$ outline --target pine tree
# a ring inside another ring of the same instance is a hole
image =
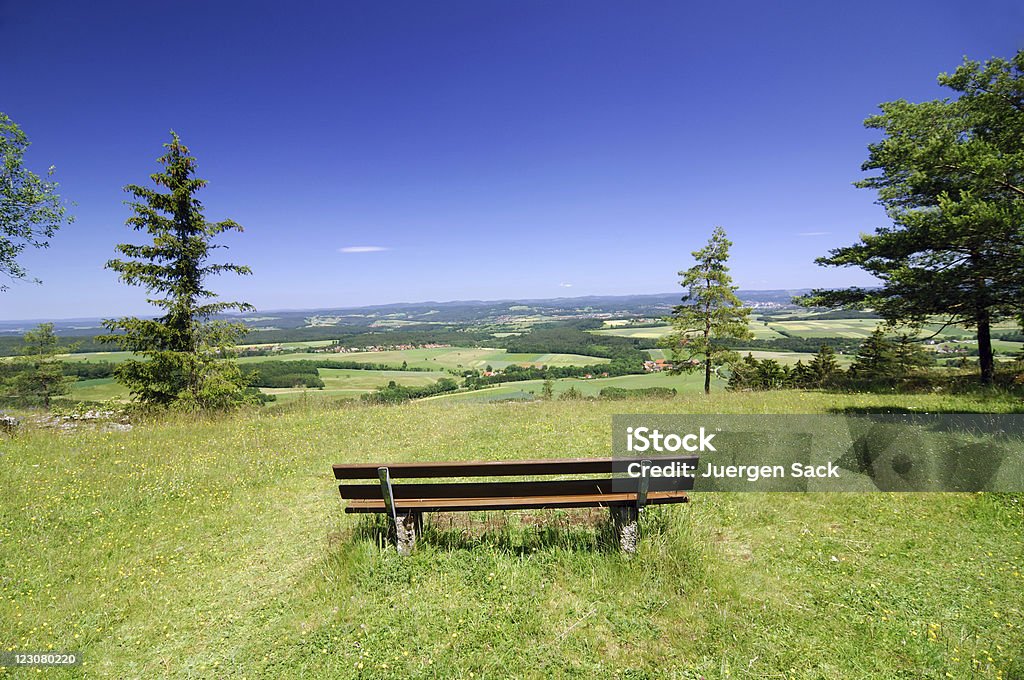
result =
[[[788,367],[783,367],[775,359],[764,359],[759,362],[756,375],[756,386],[758,389],[767,390],[779,389],[785,386],[789,379],[790,371]]]
[[[148,300],[164,313],[154,320],[129,317],[103,322],[112,333],[100,338],[146,357],[146,361],[131,360],[120,364],[115,375],[143,404],[174,405],[188,409],[228,407],[257,401],[237,365],[225,360],[245,330],[244,325],[214,320],[215,316],[229,310],[250,311],[254,308],[246,303],[214,301],[216,295],[205,286],[208,278],[222,273],[251,274],[249,267],[230,263],[216,264],[208,262],[213,250],[226,246],[213,244],[213,239],[227,230],[243,231],[241,226],[231,220],[209,223],[195,194],[208,183],[195,177],[196,161],[173,131],[171,142],[164,145],[168,152],[158,159],[165,169],[151,176],[158,189],[131,184],[124,189],[137,200],[129,203],[135,214],[127,220],[128,226],[153,236],[151,245],[119,244],[116,250],[129,259],[113,259],[106,264],[127,284],[141,286],[158,296]]]
[[[818,387],[822,387],[830,385],[835,379],[841,371],[833,348],[829,345],[823,344],[809,364],[808,369],[810,373],[811,381],[811,386]]]
[[[748,327],[750,309],[743,306],[736,294],[727,265],[731,243],[722,227],[716,227],[705,248],[691,253],[697,261],[694,266],[678,273],[682,278],[680,283],[687,291],[669,319],[675,330],[660,344],[671,352],[674,367],[671,372],[692,371],[703,365],[705,378],[704,391],[709,394],[713,366],[735,361],[738,355],[717,341],[724,338],[744,339],[753,337]]]
[[[934,357],[907,335],[903,333],[894,345],[892,351],[893,356],[894,372],[901,376],[905,376],[919,369],[932,365],[934,361]]]
[[[816,382],[815,373],[809,366],[804,364],[802,360],[798,360],[790,372],[789,377],[789,386],[800,389],[816,386]]]
[[[894,378],[895,368],[893,345],[886,337],[881,327],[877,327],[861,344],[853,364],[850,369],[851,375],[860,381],[889,381]]]
[[[866,119],[865,126],[882,131],[885,138],[871,145],[863,170],[875,173],[856,185],[874,190],[892,222],[848,246],[834,249],[817,263],[828,266],[862,268],[880,281],[878,286],[815,291],[802,302],[814,306],[871,308],[889,322],[919,327],[940,318],[947,324],[958,324],[975,329],[980,383],[993,384],[995,367],[991,328],[1001,320],[1024,318],[1024,79],[1024,52],[1022,48],[1010,59],[992,58],[983,64],[967,60],[953,73],[939,75],[939,84],[949,88],[950,98],[914,103],[902,99],[882,104],[880,114]]]
[[[12,385],[14,393],[23,398],[32,399],[42,399],[44,407],[49,408],[53,397],[69,393],[71,384],[75,381],[75,377],[68,377],[63,374],[63,362],[56,357],[73,348],[60,346],[58,338],[53,332],[54,325],[50,323],[38,324],[36,330],[27,332],[24,337],[23,353],[28,359],[25,369],[14,378]]]
[[[546,378],[542,384],[542,398],[546,400],[551,400],[554,394],[553,381],[551,378]]]
[[[753,389],[756,381],[756,377],[759,363],[749,352],[741,361],[733,362],[730,367],[731,373],[727,385],[727,389],[731,391],[740,391]]]

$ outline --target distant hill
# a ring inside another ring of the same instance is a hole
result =
[[[384,327],[406,323],[465,323],[521,316],[584,317],[599,315],[625,315],[662,316],[680,301],[681,292],[655,294],[612,296],[591,296],[539,299],[433,301],[350,307],[286,310],[265,310],[228,318],[242,320],[255,329],[287,329],[322,326]],[[780,308],[792,306],[791,300],[796,295],[807,293],[807,289],[790,290],[742,290],[737,293],[745,303],[756,308]],[[57,334],[64,336],[91,336],[102,332],[101,317],[53,320]],[[0,321],[0,335],[22,335],[42,320]]]

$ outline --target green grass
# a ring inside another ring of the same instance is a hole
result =
[[[78,380],[71,384],[71,392],[61,399],[77,401],[104,401],[110,399],[127,399],[129,395],[127,389],[113,378],[101,378],[86,380]]]
[[[344,514],[329,467],[334,462],[595,455],[610,450],[610,415],[629,412],[812,412],[845,407],[1005,410],[1018,406],[1010,401],[975,397],[720,393],[668,402],[653,401],[492,404],[415,403],[397,407],[309,408],[242,415],[222,422],[191,419],[139,425],[130,433],[29,431],[3,444],[0,471],[0,638],[7,649],[79,649],[86,665],[59,672],[65,677],[327,677],[931,678],[1020,677],[1024,632],[1024,522],[1018,497],[972,494],[696,494],[691,504],[648,513],[640,552],[632,560],[606,549],[600,511],[491,513],[434,517],[413,557],[401,558],[377,545],[375,524]]]

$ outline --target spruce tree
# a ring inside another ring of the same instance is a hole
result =
[[[737,287],[733,285],[727,265],[731,243],[722,227],[715,227],[710,239],[705,247],[692,253],[697,262],[694,266],[678,273],[682,278],[680,283],[687,291],[669,319],[675,330],[660,343],[671,352],[674,367],[671,372],[691,371],[704,367],[704,393],[709,393],[713,367],[736,360],[739,356],[718,341],[727,338],[745,339],[753,336],[748,327],[749,308],[744,307],[735,293]]]
[[[802,360],[798,360],[790,372],[789,377],[789,386],[794,388],[801,389],[814,386],[815,381],[814,374],[809,366],[804,364]]]
[[[128,203],[134,213],[126,222],[133,230],[149,233],[153,242],[145,245],[119,244],[116,250],[127,259],[113,259],[105,266],[117,272],[124,283],[143,287],[154,296],[147,301],[161,309],[163,314],[155,319],[128,317],[103,322],[111,334],[100,337],[104,342],[115,342],[123,349],[144,356],[146,361],[130,360],[118,366],[115,376],[143,403],[162,406],[175,405],[188,409],[223,408],[257,400],[236,364],[225,360],[245,330],[244,325],[215,320],[215,316],[230,310],[249,311],[254,308],[246,303],[218,301],[206,282],[210,277],[225,273],[248,275],[252,271],[244,265],[208,262],[213,250],[226,247],[213,243],[214,238],[227,231],[242,231],[242,227],[230,219],[208,223],[196,194],[208,183],[196,177],[196,161],[173,131],[166,153],[157,160],[165,168],[150,176],[157,188],[129,185],[124,189],[136,199]]]
[[[832,383],[841,371],[833,348],[827,344],[823,344],[808,366],[812,385],[815,387],[823,387]]]
[[[932,365],[934,361],[934,357],[906,334],[902,334],[893,346],[892,350],[894,369],[895,373],[901,376],[905,376],[919,369]]]
[[[895,377],[895,367],[893,343],[887,339],[881,327],[877,327],[861,344],[853,364],[850,369],[851,375],[860,381],[877,382],[889,382]]]

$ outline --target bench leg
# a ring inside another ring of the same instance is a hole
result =
[[[417,537],[422,533],[422,513],[416,512],[410,512],[399,517],[396,526],[396,547],[399,554],[407,555],[413,551]]]
[[[611,518],[615,537],[623,553],[632,554],[636,552],[639,541],[639,529],[638,522],[639,512],[636,506],[610,506]]]

